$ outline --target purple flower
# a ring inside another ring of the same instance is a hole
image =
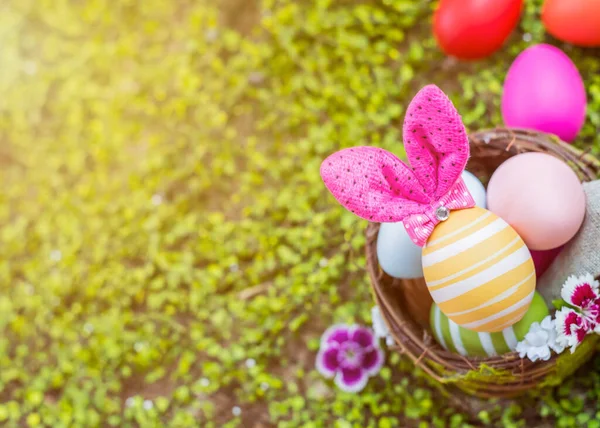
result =
[[[335,378],[335,384],[345,392],[357,392],[362,390],[367,383],[369,377],[378,373],[384,363],[384,356],[374,335],[370,329],[356,325],[352,326],[341,324],[329,327],[323,334],[319,351],[316,358],[316,368],[324,376],[328,378]]]

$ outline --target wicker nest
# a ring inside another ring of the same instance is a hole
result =
[[[454,385],[467,392],[482,397],[509,397],[518,395],[530,389],[559,384],[561,380],[587,361],[594,351],[597,335],[590,335],[573,355],[566,351],[559,356],[554,355],[549,361],[532,362],[521,358],[514,352],[495,357],[479,358],[469,358],[447,351],[436,343],[429,329],[429,311],[432,301],[423,279],[411,280],[391,278],[379,268],[376,251],[376,243],[379,225],[371,223],[367,229],[367,265],[376,301],[395,341],[391,349],[407,356],[419,367],[439,382]],[[466,168],[486,184],[494,170],[509,157],[524,152],[544,152],[557,157],[568,163],[583,181],[595,180],[600,172],[600,162],[592,156],[582,152],[552,136],[529,131],[510,129],[493,129],[470,134],[471,157]]]

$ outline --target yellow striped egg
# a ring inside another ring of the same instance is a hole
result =
[[[468,209],[452,211],[448,220],[439,223],[435,228],[422,252],[424,277],[433,299],[444,314],[458,325],[477,332],[496,332],[516,323],[525,315],[533,298],[536,281],[534,265],[528,249],[516,231],[503,220],[491,212],[478,207]]]

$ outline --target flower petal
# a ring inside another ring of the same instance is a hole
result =
[[[570,346],[570,353],[573,354],[576,350],[579,345],[583,340],[584,336],[585,338],[585,332],[581,338],[581,342],[579,339],[580,334],[575,335],[575,336]]]
[[[541,360],[546,361],[550,358],[551,354],[550,350],[548,346],[542,346],[540,347],[536,347],[530,348],[528,352],[528,356],[531,360],[532,361]]]
[[[555,327],[554,322],[551,315],[548,315],[541,321],[540,326],[541,328],[547,331],[554,331]]]
[[[355,342],[359,344],[362,348],[368,348],[376,345],[374,336],[373,331],[365,327],[358,326],[350,333],[350,339]]]
[[[562,353],[565,348],[564,344],[558,343],[555,322],[550,315],[549,315],[544,318],[540,324],[542,329],[547,332],[548,336],[548,345],[552,350],[558,354]]]
[[[580,315],[573,310],[569,308],[563,308],[555,313],[555,326],[558,337],[571,336],[578,325],[582,324],[582,319]]]
[[[542,331],[544,330],[539,322],[533,322],[530,326],[529,331],[527,332],[537,334]]]
[[[366,385],[368,380],[368,376],[366,372],[360,368],[352,369],[343,369],[336,375],[335,380],[335,384],[342,390],[346,392],[358,392],[362,390]]]
[[[534,362],[538,360],[538,355],[536,354],[536,350],[534,347],[530,347],[526,350],[526,354],[527,358]]]
[[[543,346],[547,344],[549,339],[549,333],[541,329],[536,331],[537,330],[531,331],[531,330],[526,334],[525,339],[531,346]]]
[[[518,342],[517,345],[515,349],[519,354],[520,358],[524,358],[527,353],[528,347],[526,342],[524,341],[520,341],[522,342]]]
[[[556,339],[549,343],[550,348],[556,353],[558,354],[562,353],[565,349],[565,346],[562,344],[558,343]]]
[[[347,341],[350,339],[350,331],[352,327],[348,325],[344,324],[335,324],[328,328],[323,334],[321,340],[321,348],[327,347],[327,344],[338,344],[338,345]]]
[[[597,280],[595,278],[592,274],[588,273],[587,273],[579,277],[582,279],[582,280],[590,284],[595,292],[600,298],[600,282]]]
[[[524,340],[518,342],[515,349],[519,354],[520,358],[524,358],[525,356],[532,361],[542,360],[546,361],[551,357],[550,342],[552,339],[552,335],[557,333],[553,330],[547,330],[542,327],[543,320],[541,324],[537,322],[532,323],[528,332],[525,336]],[[546,320],[546,325],[548,324],[548,320]]]
[[[571,276],[565,282],[561,291],[561,297],[568,303],[580,308],[584,308],[591,302],[599,298],[598,285],[598,281],[595,280],[592,275],[588,274],[579,277]]]
[[[571,353],[573,353],[577,347],[583,340],[586,334],[592,330],[595,327],[570,308],[562,308],[561,310],[556,312],[556,329],[557,333],[556,342],[561,346],[570,347]]]
[[[372,376],[378,373],[382,366],[384,361],[384,354],[379,348],[375,348],[368,352],[364,355],[362,367],[366,371],[368,376]]]
[[[316,369],[324,376],[328,378],[332,378],[335,374],[339,367],[338,358],[339,349],[335,348],[321,349],[318,353],[316,359]]]
[[[371,310],[372,322],[373,330],[376,336],[380,338],[387,337],[390,333],[386,324],[382,317],[380,309],[378,306],[374,306]]]

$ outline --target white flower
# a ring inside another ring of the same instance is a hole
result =
[[[537,322],[534,322],[531,326],[523,341],[518,343],[516,349],[522,359],[526,356],[532,361],[542,360],[545,361],[549,360],[551,356],[551,351],[549,345],[550,334]]]
[[[548,345],[552,350],[558,354],[562,353],[566,347],[557,341],[557,334],[555,324],[555,322],[550,315],[549,315],[544,318],[540,324],[541,328],[547,332],[549,337],[548,340]]]
[[[374,306],[371,310],[372,320],[372,327],[376,337],[381,338],[385,338],[386,345],[390,346],[394,344],[394,340],[389,330],[387,325],[383,319],[380,310],[378,306]]]
[[[532,324],[529,331],[524,340],[518,343],[516,349],[522,359],[526,356],[532,361],[542,360],[547,361],[551,355],[551,350],[558,354],[562,353],[565,349],[565,345],[572,346],[563,342],[561,335],[558,333],[557,322],[549,314],[539,323],[536,322]]]

